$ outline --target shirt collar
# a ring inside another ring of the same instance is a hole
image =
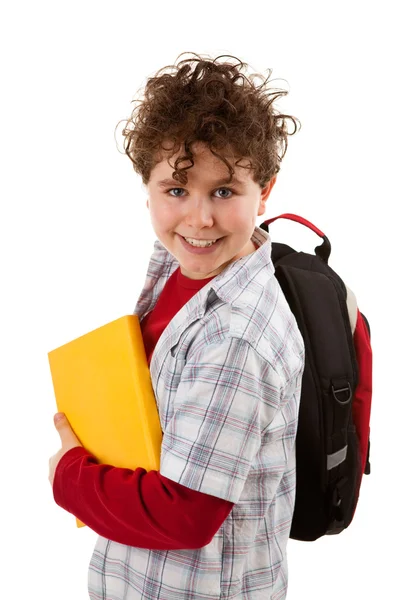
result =
[[[273,275],[275,270],[271,258],[271,238],[268,232],[256,225],[251,238],[259,248],[247,256],[242,257],[231,263],[219,274],[214,277],[199,293],[203,292],[202,296],[205,300],[212,289],[221,300],[230,304],[240,303],[240,298],[244,288],[254,289],[254,293],[259,293],[259,288],[252,286],[252,282],[258,275],[260,271],[264,271],[264,277],[267,279]],[[159,240],[156,240],[154,244],[154,252],[150,263],[154,262],[161,266],[158,276],[167,278],[179,267],[179,263],[175,257],[163,246]],[[149,267],[148,276],[150,273],[151,267]]]

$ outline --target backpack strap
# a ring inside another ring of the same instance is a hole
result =
[[[282,257],[275,265],[275,274],[292,311],[295,316],[306,347],[313,378],[313,384],[319,391],[320,402],[322,400],[321,415],[325,413],[324,422],[319,424],[324,428],[326,439],[326,467],[328,471],[346,458],[347,430],[352,411],[351,400],[358,381],[358,370],[346,300],[346,287],[340,278],[316,256],[300,252],[293,252]]]
[[[313,231],[323,239],[323,243],[315,248],[315,253],[327,264],[330,256],[331,250],[331,245],[329,240],[325,234],[319,229],[309,221],[298,215],[290,213],[284,213],[284,214],[268,219],[259,226],[269,233],[269,224],[270,224],[278,219],[283,218],[297,222],[306,226]]]

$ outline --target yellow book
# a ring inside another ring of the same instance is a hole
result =
[[[162,438],[162,432],[138,316],[128,315],[113,321],[49,352],[48,356],[58,412],[65,413],[75,433],[85,448],[97,458],[100,463],[131,469],[142,467],[148,470],[159,470]],[[78,528],[86,525],[76,519]]]

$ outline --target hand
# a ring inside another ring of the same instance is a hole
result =
[[[49,460],[49,479],[51,486],[53,486],[54,476],[57,465],[63,456],[71,449],[78,446],[83,447],[70,425],[68,420],[64,413],[57,413],[54,417],[54,424],[61,438],[62,448],[54,455]],[[61,416],[59,420],[56,419]]]

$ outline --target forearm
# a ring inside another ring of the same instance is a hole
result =
[[[75,516],[101,536],[123,544],[151,549],[194,549],[202,547],[213,537],[233,507],[233,503],[189,489],[161,476],[157,470],[148,472],[142,468],[131,470],[98,463],[95,457],[83,448],[74,448],[63,456],[56,469],[53,486],[54,498],[57,504]]]

